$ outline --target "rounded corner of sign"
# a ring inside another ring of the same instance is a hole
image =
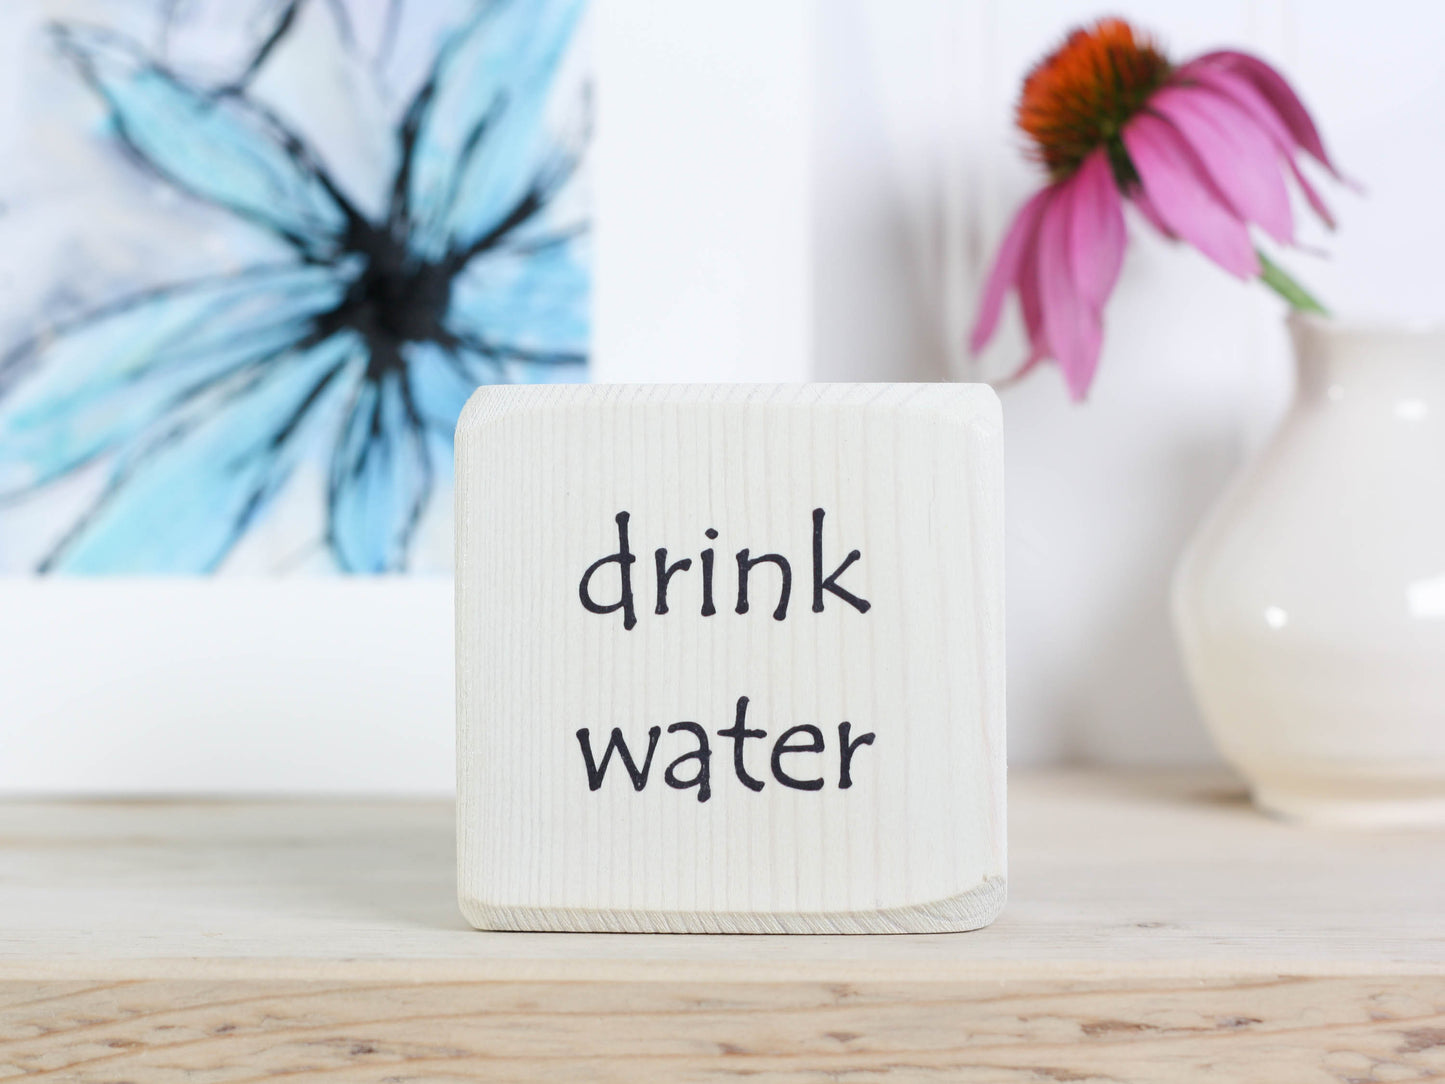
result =
[[[1002,914],[1007,902],[1007,878],[1000,874],[986,877],[976,886],[947,898],[911,909],[918,928],[910,928],[908,932],[928,933],[945,932],[967,932],[984,928],[990,925]]]
[[[526,932],[564,930],[568,927],[553,922],[538,922],[535,909],[490,902],[459,890],[458,905],[462,916],[474,930],[490,932]]]
[[[464,919],[474,930],[486,930],[496,928],[492,923],[492,908],[488,905],[467,895],[464,891],[459,891],[457,895],[458,909]]]
[[[954,425],[971,440],[996,438],[1001,435],[1003,420],[1001,400],[992,385],[980,383],[950,383],[931,384],[922,396],[915,396],[908,405],[913,409],[935,417],[947,424]]]
[[[502,388],[497,385],[481,385],[474,390],[468,398],[459,416],[455,431],[456,437],[460,438],[463,434],[480,428],[504,412]]]
[[[570,385],[519,384],[484,384],[474,390],[461,411],[455,430],[456,443],[460,444],[464,437],[483,432],[490,426],[509,416],[530,411],[546,405],[557,397],[560,389],[568,389]]]
[[[1001,399],[991,385],[983,384],[962,385],[969,392],[965,401],[968,409],[963,421],[970,436],[976,439],[997,439],[1002,436],[1003,414]]]

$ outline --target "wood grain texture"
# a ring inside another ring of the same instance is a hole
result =
[[[133,1081],[343,1080],[348,1081],[766,1081],[1102,1081],[1322,1082],[1422,1080],[1445,1073],[1445,983],[1438,978],[1278,978],[1239,983],[1148,980],[1125,983],[1036,982],[1005,988],[993,983],[596,983],[373,983],[159,980],[58,990],[45,985],[0,982],[0,1073],[100,1084]]]
[[[493,929],[777,933],[949,932],[986,926],[1005,902],[1001,420],[997,396],[983,385],[498,386],[477,391],[457,428],[458,811],[462,910],[476,926]]]
[[[444,803],[0,803],[0,1077],[82,1082],[401,1081],[938,1081],[1334,1084],[1435,1079],[1445,1073],[1445,835],[1426,833],[1353,834],[1290,826],[1260,818],[1230,781],[1194,774],[1045,773],[1013,779],[1011,905],[990,928],[965,935],[801,938],[488,933],[469,930],[454,906],[453,809]]]

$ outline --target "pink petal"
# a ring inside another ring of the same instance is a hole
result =
[[[1205,65],[1191,64],[1182,69],[1183,76],[1192,84],[1226,99],[1243,109],[1267,132],[1313,210],[1332,229],[1336,222],[1326,204],[1298,167],[1294,157],[1296,145],[1294,138],[1272,107],[1250,82],[1231,71]]]
[[[1037,246],[1033,245],[1026,253],[1021,264],[1018,285],[1020,306],[1030,348],[1030,357],[1025,365],[1027,369],[1050,353],[1045,338],[1042,303],[1040,295]]]
[[[1066,184],[1073,189],[1070,245],[1073,258],[1073,275],[1082,297],[1096,310],[1102,308],[1117,282],[1123,262],[1126,240],[1122,201],[1107,156],[1103,150],[1096,150],[1088,156],[1074,176]]]
[[[1076,176],[1060,186],[1057,196],[1047,207],[1038,230],[1038,282],[1044,330],[1050,353],[1062,370],[1071,395],[1077,400],[1084,397],[1093,378],[1102,344],[1102,328],[1097,310],[1085,300],[1075,273],[1076,259],[1073,244],[1074,221],[1086,211],[1078,206],[1079,187]]]
[[[1297,144],[1293,136],[1273,107],[1247,78],[1217,64],[1210,64],[1194,61],[1180,69],[1176,78],[1179,83],[1206,88],[1226,98],[1245,109],[1256,123],[1265,130],[1283,154],[1292,155]]]
[[[1018,212],[998,252],[984,292],[976,322],[970,337],[970,348],[977,353],[994,335],[1007,291],[1018,281],[1020,269],[1028,252],[1034,245],[1039,219],[1053,192],[1050,186],[1036,193]]]
[[[1125,126],[1122,137],[1145,191],[1164,224],[1230,273],[1245,279],[1260,274],[1260,265],[1244,223],[1237,218],[1212,183],[1188,144],[1172,125],[1150,113],[1140,113]]]
[[[1021,380],[1047,356],[1047,344],[1043,341],[1042,318],[1038,296],[1036,248],[1030,248],[1025,254],[1019,269],[1018,291],[1029,343],[1029,351],[1021,365],[1006,377],[991,381],[995,388],[1004,388]]]
[[[1278,150],[1268,132],[1258,126],[1241,106],[1205,89],[1177,85],[1158,92],[1150,101],[1150,109],[1171,122],[1196,154],[1212,181],[1240,218],[1260,224],[1275,240],[1287,244],[1293,241],[1293,222],[1288,193],[1280,169]]]
[[[1248,80],[1267,100],[1289,131],[1297,144],[1329,169],[1339,179],[1341,175],[1327,154],[1317,129],[1309,113],[1291,86],[1277,70],[1259,58],[1239,51],[1222,50],[1203,55],[1192,62],[1205,66],[1217,65],[1238,74]]]
[[[1163,220],[1145,191],[1141,188],[1135,188],[1131,193],[1129,198],[1135,207],[1152,227],[1163,236],[1171,240],[1178,240],[1178,235]]]
[[[1336,224],[1334,217],[1320,195],[1309,182],[1292,156],[1287,155],[1285,159],[1292,173],[1297,184],[1314,211],[1329,228],[1333,229]]]
[[[1029,355],[1014,377],[1016,379],[1024,375],[1050,354],[1045,334],[1042,303],[1039,284],[1039,260],[1038,245],[1031,245],[1025,254],[1020,269],[1018,284],[1020,306],[1029,343]]]

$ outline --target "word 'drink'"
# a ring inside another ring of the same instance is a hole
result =
[[[475,394],[459,424],[456,443],[459,897],[464,915],[478,928],[524,930],[825,933],[958,931],[987,925],[1004,905],[1005,881],[1001,426],[997,397],[982,385],[487,386]]]

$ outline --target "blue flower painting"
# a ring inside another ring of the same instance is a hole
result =
[[[99,298],[52,283],[0,362],[0,567],[19,572],[158,574],[291,570],[384,573],[446,567],[453,429],[466,398],[481,383],[584,380],[589,338],[588,210],[585,186],[590,113],[582,28],[585,0],[269,0],[244,0],[244,27],[211,35],[218,48],[185,55],[179,44],[205,17],[179,0],[155,0],[141,29],[56,15],[36,28],[37,54],[88,103],[89,125],[71,137],[104,149],[107,172],[75,183],[168,202],[179,227],[148,247],[143,265],[111,274]],[[351,75],[345,93],[309,97],[318,70],[345,64]],[[104,220],[74,223],[88,253],[104,242]],[[344,110],[357,114],[346,133],[327,127]],[[25,211],[8,200],[2,224]],[[96,9],[132,13],[143,3]]]

